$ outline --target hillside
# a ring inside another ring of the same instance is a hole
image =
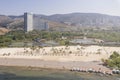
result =
[[[51,21],[54,21],[67,24],[68,25],[74,26],[85,27],[120,27],[120,17],[116,16],[104,15],[105,14],[90,13],[73,13],[69,14],[59,14],[43,17],[41,17],[47,19]]]
[[[10,17],[4,15],[0,15],[0,26],[4,27],[8,26],[6,25],[10,23],[13,21]]]
[[[9,32],[9,30],[5,28],[1,28],[0,26],[0,35],[4,35],[5,33]]]
[[[75,31],[80,29],[81,28],[92,28],[107,29],[112,29],[119,28],[120,30],[120,17],[118,16],[112,16],[103,14],[93,13],[72,13],[68,14],[57,14],[48,16],[44,15],[35,14],[34,17],[36,17],[40,20],[42,21],[46,21],[50,23],[49,24],[51,30],[64,31],[68,30],[69,31],[75,30]],[[23,15],[17,16],[10,16],[0,15],[0,26],[11,29],[23,29],[24,25],[24,22],[23,24],[24,20]]]
[[[15,15],[13,19],[13,16],[10,16],[0,15],[0,25],[2,28],[15,29],[21,29],[22,28],[23,29],[24,25],[23,21],[24,23],[24,21],[23,17],[16,16]]]

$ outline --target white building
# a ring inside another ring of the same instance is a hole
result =
[[[28,13],[24,13],[24,30],[27,32],[34,30],[49,30],[49,26],[48,22],[44,20],[39,17],[35,16],[32,14]]]
[[[24,13],[24,29],[26,32],[34,30],[33,29],[33,15],[30,13]]]

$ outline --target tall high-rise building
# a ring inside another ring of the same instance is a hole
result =
[[[33,29],[33,15],[30,13],[24,13],[24,29],[26,32],[34,30]]]
[[[33,14],[29,13],[24,13],[24,31],[27,32],[34,30],[47,30],[48,32],[49,28],[49,25],[47,21],[39,17],[34,15],[33,17]]]

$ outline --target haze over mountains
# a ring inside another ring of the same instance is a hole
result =
[[[116,28],[120,28],[120,17],[118,16],[112,16],[103,14],[93,13],[72,13],[68,14],[57,14],[48,16],[44,15],[38,15],[40,14],[33,15],[42,21],[47,21],[49,23],[50,29],[55,30],[77,30],[82,27],[83,28],[87,28],[85,27],[92,28],[103,28],[105,29],[110,28],[108,29]],[[0,26],[3,27],[11,29],[23,29],[24,25],[24,20],[23,15],[19,16],[10,16],[0,15]]]

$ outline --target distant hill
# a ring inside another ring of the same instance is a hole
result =
[[[8,26],[6,25],[10,23],[13,21],[10,17],[4,15],[0,15],[0,26],[4,27]]]
[[[10,16],[0,15],[0,26],[4,28],[13,29],[23,29],[24,25],[23,21],[24,22],[23,16]]]
[[[93,13],[72,13],[68,14],[57,14],[48,16],[44,15],[35,14],[34,17],[36,17],[42,21],[47,21],[49,24],[51,30],[56,30],[63,31],[70,30],[68,31],[74,30],[78,30],[80,28],[87,28],[85,27],[92,28],[100,28],[109,29],[116,28],[120,28],[120,17],[118,16],[112,16],[103,14]],[[24,22],[23,24],[24,20],[23,15],[17,16],[10,16],[0,15],[0,26],[11,29],[23,29],[24,25]]]
[[[54,21],[67,24],[72,26],[87,27],[120,27],[120,17],[118,16],[113,16],[101,14],[93,13],[73,13],[69,14],[57,14],[49,16],[43,17],[44,18],[51,21]]]

